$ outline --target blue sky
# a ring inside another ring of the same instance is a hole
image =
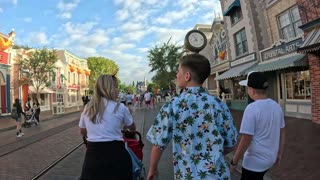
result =
[[[89,0],[47,0],[43,1],[37,0],[0,0],[0,32],[7,34],[14,28],[16,33],[16,37],[15,44],[22,45],[27,45],[31,47],[40,48],[44,47],[58,49],[66,49],[81,58],[93,56],[101,56],[115,61],[120,67],[119,76],[122,82],[129,83],[146,78],[150,80],[154,74],[149,73],[148,61],[147,56],[150,49],[167,41],[172,36],[172,43],[183,44],[184,35],[197,24],[211,24],[215,15],[221,15],[221,9],[219,0]]]

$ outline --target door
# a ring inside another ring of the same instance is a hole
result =
[[[57,95],[56,99],[57,97],[57,114],[63,114],[64,112],[64,98],[63,93],[61,93],[57,92],[56,97]]]
[[[5,85],[1,85],[1,110],[2,112],[0,113],[6,113],[7,106],[6,105],[6,86]]]

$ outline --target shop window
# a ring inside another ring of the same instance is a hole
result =
[[[67,78],[68,82],[69,83],[72,81],[70,79],[71,75],[70,77],[70,72],[68,72],[68,80]]]
[[[230,13],[231,25],[233,25],[241,20],[239,19],[242,19],[242,15],[241,8],[236,8],[233,12],[231,15]]]
[[[300,28],[299,30],[299,26],[301,26],[301,20],[298,8],[297,6],[294,7],[289,9],[283,13],[278,16],[279,28],[281,35],[282,38],[287,40],[293,38],[297,37],[297,36],[302,34],[303,32]]]
[[[239,83],[242,79],[243,81],[243,79],[236,78],[235,80],[234,78],[233,84],[234,82],[233,90],[233,94],[234,100],[245,100],[247,96],[247,95],[246,91],[245,86],[240,86]]]
[[[236,56],[239,56],[244,54],[248,52],[248,47],[247,43],[246,34],[245,28],[243,28],[243,29],[239,31],[235,34],[234,35],[235,42]]]
[[[41,106],[43,106],[47,104],[48,104],[48,95],[46,94],[40,94],[40,101],[39,102]]]
[[[309,71],[301,71],[297,72],[285,73],[285,81],[286,85],[287,99],[311,99],[311,92],[310,79],[310,75]]]

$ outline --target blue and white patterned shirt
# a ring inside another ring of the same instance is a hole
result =
[[[203,87],[187,87],[181,95],[174,98],[163,106],[158,114],[154,123],[148,131],[147,138],[152,144],[164,149],[167,147],[171,139],[173,139],[173,153],[174,175],[174,179],[194,180],[211,178],[218,179],[230,179],[230,175],[229,168],[224,159],[223,150],[224,147],[233,147],[237,142],[238,133],[234,125],[232,116],[226,104],[219,99],[206,93]]]

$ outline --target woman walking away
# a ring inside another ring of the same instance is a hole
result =
[[[40,123],[39,116],[41,111],[40,108],[40,103],[39,103],[37,98],[35,98],[34,100],[33,107],[34,111],[35,109],[35,117],[37,121],[37,125],[41,124]]]
[[[116,77],[112,75],[101,75],[97,80],[94,91],[94,94],[91,100],[87,105],[81,115],[79,125],[81,134],[87,138],[87,149],[80,180],[106,180],[104,179],[112,180],[132,180],[132,162],[130,156],[125,147],[121,131],[123,129],[127,129],[130,131],[135,131],[136,129],[133,118],[128,109],[123,103],[117,102],[118,92],[118,86]]]
[[[22,118],[21,114],[23,113],[21,104],[19,99],[17,98],[16,98],[14,103],[13,106],[11,114],[11,117],[16,120],[16,124],[17,134],[16,132],[17,137],[21,137],[24,136],[24,133],[23,133],[21,128]]]

